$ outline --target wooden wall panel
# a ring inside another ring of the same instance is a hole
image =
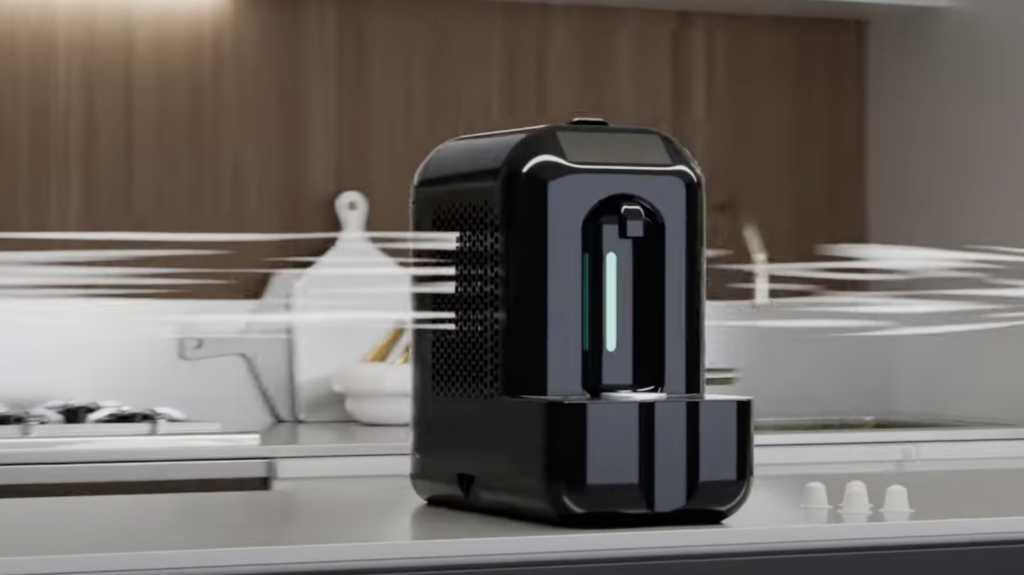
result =
[[[814,243],[862,240],[865,232],[863,164],[862,29],[856,22],[706,15],[650,11],[445,0],[0,0],[0,229],[29,231],[295,232],[336,230],[331,202],[338,190],[361,189],[371,197],[371,228],[406,228],[408,184],[419,162],[434,145],[454,135],[593,116],[656,127],[675,135],[697,155],[709,178],[709,239],[712,246],[742,250],[735,210],[747,211],[761,225],[775,259],[807,258]],[[217,265],[260,269],[268,256],[319,253],[323,242],[224,246],[238,252]],[[236,297],[256,294],[264,278],[257,273],[228,274],[234,283],[201,291],[204,297]],[[211,261],[181,260],[160,265],[211,265]],[[0,242],[0,249],[26,248],[27,243]],[[65,247],[51,242],[28,247]]]

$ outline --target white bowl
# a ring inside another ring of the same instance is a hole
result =
[[[332,378],[331,385],[333,391],[343,396],[346,410],[356,422],[370,425],[402,426],[410,424],[412,415],[412,369],[410,364],[366,363],[359,363],[339,369]]]

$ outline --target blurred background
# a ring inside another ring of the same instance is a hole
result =
[[[337,0],[47,0],[27,2],[4,0],[0,17],[0,184],[5,202],[0,229],[17,231],[304,232],[337,230],[332,201],[341,189],[363,190],[371,202],[370,229],[408,230],[408,187],[419,163],[437,144],[457,135],[593,117],[652,127],[673,135],[694,153],[708,177],[708,242],[711,247],[744,251],[739,218],[744,211],[758,223],[776,260],[807,260],[817,244],[867,240],[865,27],[852,20],[736,16],[634,9],[475,1]],[[249,275],[228,286],[202,290],[189,296],[239,298],[258,296],[266,278]],[[321,241],[308,244],[230,245],[260,259],[270,253],[318,255],[330,244]],[[713,297],[750,297],[718,285]],[[232,256],[220,265],[255,267]]]
[[[332,246],[340,224],[334,200],[344,190],[360,190],[369,204],[369,232],[407,231],[409,185],[418,165],[435,145],[457,135],[593,117],[655,128],[674,136],[694,154],[706,174],[709,264],[749,265],[758,244],[772,263],[820,261],[819,245],[886,244],[958,249],[971,245],[1024,246],[1020,224],[1024,116],[1018,113],[1024,78],[1011,57],[1024,37],[1024,8],[995,0],[958,5],[944,0],[718,2],[711,9],[697,2],[584,2],[565,4],[453,0],[0,0],[0,248],[23,264],[26,252],[81,253],[99,250],[143,250],[117,264],[99,255],[76,260],[88,266],[174,268],[173,276],[201,282],[104,298],[87,290],[110,283],[80,278],[72,292],[47,292],[42,282],[12,281],[0,301],[0,400],[18,407],[74,398],[118,400],[133,405],[172,405],[194,418],[252,431],[282,420],[267,408],[267,372],[254,387],[252,349],[234,350],[205,361],[189,361],[177,322],[163,323],[147,338],[111,319],[142,309],[173,315],[252,311],[275,269],[302,270]],[[823,290],[880,290],[880,283],[840,277],[796,280],[773,276],[768,302],[753,302],[749,270],[712,268],[709,273],[708,366],[734,372],[727,389],[754,396],[763,418],[936,418],[988,422],[1023,421],[1019,329],[902,337],[837,337],[843,321],[786,328],[787,300]],[[315,234],[276,242],[216,236],[154,241],[141,237],[85,238],[84,232],[207,234]],[[405,246],[379,245],[402,266]],[[219,252],[146,253],[171,247]],[[272,353],[294,352],[294,337]],[[268,369],[287,373],[290,368],[276,359]],[[76,233],[62,237],[36,237],[43,232]],[[865,320],[848,312],[839,319]]]

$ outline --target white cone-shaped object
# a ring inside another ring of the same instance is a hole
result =
[[[803,497],[801,507],[805,509],[815,510],[824,509],[831,509],[828,499],[826,486],[820,482],[811,482],[806,484],[803,493]]]
[[[846,487],[841,507],[840,512],[844,514],[859,515],[869,515],[871,512],[871,505],[869,501],[868,492],[865,484],[859,481],[851,481]]]
[[[912,512],[909,501],[909,494],[907,488],[901,485],[895,484],[889,487],[885,493],[884,505],[881,511],[885,513],[903,514]]]

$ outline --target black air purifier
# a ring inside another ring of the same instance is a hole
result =
[[[650,129],[610,126],[602,120],[577,120],[564,124],[458,137],[437,147],[420,166],[412,188],[411,215],[413,231],[458,234],[455,249],[419,250],[418,257],[439,258],[455,272],[453,291],[450,277],[418,280],[414,306],[416,312],[443,312],[447,329],[417,329],[413,341],[414,397],[412,482],[417,493],[431,504],[577,527],[720,523],[745,502],[752,478],[752,407],[750,398],[704,395],[704,211],[702,174],[688,152],[671,138]]]

